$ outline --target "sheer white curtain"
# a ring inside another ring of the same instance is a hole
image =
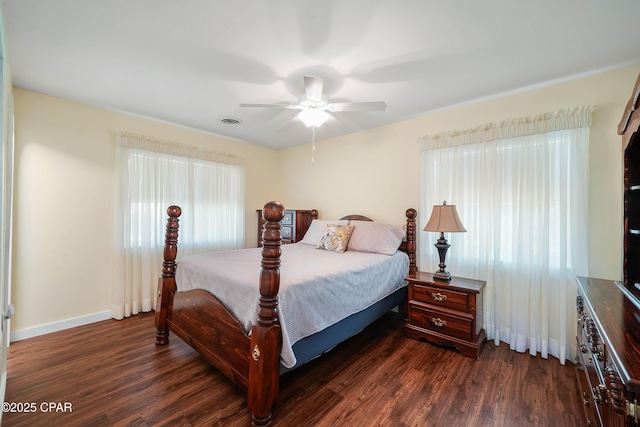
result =
[[[115,253],[114,279],[112,297],[112,316],[117,319],[155,309],[157,281],[161,271],[162,253],[167,215],[166,210],[171,205],[179,205],[182,209],[180,220],[178,257],[199,252],[244,248],[245,238],[244,221],[245,177],[244,160],[226,155],[183,146],[179,144],[134,134],[118,133],[116,152],[115,237],[114,241]]]
[[[452,275],[487,280],[484,296],[483,327],[497,346],[501,340],[517,351],[556,357],[563,363],[575,357],[576,290],[575,275],[588,275],[589,129],[593,107],[581,107],[531,117],[491,124],[466,131],[422,137],[421,192],[420,224],[426,224],[433,205],[442,203],[455,204],[462,222],[468,231],[464,233],[448,233],[447,237],[451,245],[446,263]],[[434,233],[422,232],[420,236],[420,265],[423,270],[436,271],[438,262],[437,252],[433,245],[438,236]]]

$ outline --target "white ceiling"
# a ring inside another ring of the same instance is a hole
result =
[[[318,140],[392,123],[463,103],[588,74],[640,63],[640,0],[450,0],[107,0],[3,0],[7,53],[15,86],[75,101],[157,119],[272,148],[279,149],[311,142],[311,131],[295,118],[296,110],[239,107],[240,103],[296,103],[304,91],[303,75],[314,75],[324,79],[324,92],[330,101],[386,101],[386,112],[337,112],[315,133]],[[225,125],[219,121],[226,117],[240,119],[241,125]]]

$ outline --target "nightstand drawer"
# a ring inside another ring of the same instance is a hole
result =
[[[411,288],[409,300],[413,300],[465,312],[469,311],[468,293],[458,292],[450,290],[417,284],[414,284]]]
[[[463,317],[463,313],[459,316],[436,310],[429,309],[428,307],[416,304],[410,304],[409,311],[410,323],[415,326],[426,329],[446,335],[469,341],[473,340],[473,318],[470,314],[469,317]]]

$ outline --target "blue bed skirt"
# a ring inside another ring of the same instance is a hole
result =
[[[292,348],[298,362],[291,368],[287,368],[280,364],[280,373],[283,374],[292,370],[321,355],[357,333],[389,311],[407,300],[407,287],[404,286],[363,311],[356,313],[325,329],[301,340],[295,343]]]

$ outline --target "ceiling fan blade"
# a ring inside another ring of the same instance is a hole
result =
[[[297,126],[301,122],[294,120],[293,118],[286,121],[274,131],[279,133],[283,132],[286,132]]]
[[[274,108],[295,109],[300,109],[300,105],[286,104],[240,104],[241,107],[259,107]]]
[[[305,88],[305,93],[307,100],[318,102],[322,102],[323,80],[317,77],[311,76],[304,76]]]
[[[382,111],[386,110],[386,103],[381,101],[379,102],[343,102],[331,103],[327,105],[326,110],[331,112],[352,111]]]

